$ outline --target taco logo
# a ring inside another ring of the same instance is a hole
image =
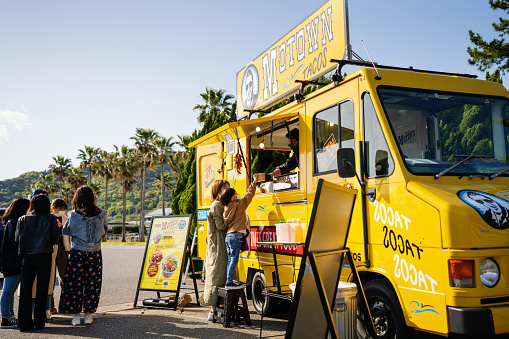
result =
[[[501,198],[491,194],[483,192],[470,190],[462,190],[457,193],[459,198],[464,202],[476,210],[487,224],[496,229],[505,229],[509,228],[509,202]]]

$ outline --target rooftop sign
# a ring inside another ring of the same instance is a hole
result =
[[[294,80],[312,80],[317,78],[333,69],[338,64],[329,62],[333,59],[341,59],[346,58],[348,39],[347,0],[329,0],[316,11],[308,17],[240,71],[237,74],[238,119],[247,115],[246,110],[261,110],[282,100],[297,91],[300,84]]]

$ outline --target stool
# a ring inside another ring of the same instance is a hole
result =
[[[230,327],[230,322],[235,322],[239,323],[243,320],[247,325],[251,325],[251,323],[247,303],[247,299],[244,290],[244,286],[240,286],[236,287],[232,287],[226,288],[218,287],[218,295],[214,312],[213,322],[222,322],[224,327]],[[223,300],[224,307],[220,307],[220,301],[221,297]],[[240,298],[243,301],[241,306],[239,302]]]

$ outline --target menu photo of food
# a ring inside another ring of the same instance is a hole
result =
[[[167,278],[170,278],[177,270],[179,266],[179,258],[174,254],[170,254],[166,256],[162,259],[161,265],[162,275]]]
[[[163,237],[163,236],[162,232],[156,232],[153,236],[152,238],[154,243],[154,244],[158,244],[161,240]]]
[[[156,263],[156,264],[160,262],[163,258],[163,254],[160,249],[156,249],[156,250],[150,257],[150,262],[152,263]]]
[[[149,265],[147,269],[147,276],[152,277],[156,276],[159,271],[159,263],[162,261],[163,257],[163,253],[160,249],[156,249],[156,251],[149,256],[148,260],[150,264]]]

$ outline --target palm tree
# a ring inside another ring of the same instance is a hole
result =
[[[180,152],[175,152],[170,155],[168,164],[173,172],[174,176],[175,177],[179,177],[182,172],[183,172],[187,156],[183,156],[183,152],[178,151]]]
[[[189,152],[189,145],[191,142],[191,136],[187,135],[177,135],[178,139],[179,140],[174,143],[182,148],[183,148],[183,151],[184,153],[186,157]]]
[[[75,191],[80,187],[87,184],[87,179],[84,175],[83,171],[79,168],[73,168],[67,178],[67,182],[71,188]]]
[[[72,200],[74,196],[75,192],[69,185],[65,185],[62,188],[62,192],[64,202],[65,200],[69,205],[71,209],[72,207]]]
[[[172,152],[172,148],[174,144],[172,141],[173,138],[171,136],[167,138],[161,136],[156,138],[154,142],[156,147],[155,158],[157,162],[160,166],[160,177],[161,183],[162,209],[162,215],[165,215],[165,188],[166,188],[164,180],[165,180],[164,169],[164,165],[169,162],[169,158]]]
[[[93,169],[94,161],[98,154],[100,150],[100,148],[96,148],[88,146],[84,146],[84,150],[80,149],[78,150],[79,152],[78,159],[82,160],[80,164],[80,169],[84,169],[88,168],[88,177],[89,177],[88,181],[89,185],[92,181]]]
[[[206,87],[206,93],[199,94],[205,102],[203,105],[197,104],[193,109],[195,110],[199,110],[198,122],[203,123],[210,112],[213,108],[217,108],[221,110],[233,104],[228,101],[234,98],[231,94],[225,94],[225,90],[222,89],[218,90],[211,88]]]
[[[105,181],[105,187],[104,194],[105,192],[104,203],[104,209],[107,210],[108,208],[107,200],[108,194],[108,181],[113,179],[114,163],[116,156],[114,152],[109,153],[100,149],[97,158],[97,173],[103,177]]]
[[[134,144],[138,151],[143,163],[140,169],[141,186],[140,193],[140,224],[139,241],[144,243],[145,224],[144,220],[145,216],[145,182],[147,161],[149,162],[155,151],[154,140],[158,137],[158,133],[151,129],[137,128],[135,136],[129,138],[135,140]]]
[[[163,182],[161,179],[161,175],[160,174],[156,174],[155,176],[157,180],[159,180],[158,188],[161,189],[161,184],[164,182],[164,184],[165,188],[170,189],[172,189],[175,178],[174,176],[173,176],[169,173],[164,173],[164,180]]]
[[[132,187],[135,182],[135,175],[138,170],[138,164],[135,158],[135,151],[127,146],[123,145],[120,149],[116,146],[114,146],[116,150],[116,157],[114,163],[114,173],[113,171],[114,180],[121,183],[122,191],[122,202],[123,206],[122,225],[122,242],[126,242],[125,235],[126,205],[126,192],[130,191]]]
[[[71,159],[61,156],[57,155],[56,157],[52,157],[55,163],[55,164],[48,165],[54,176],[58,177],[60,185],[59,186],[59,197],[62,197],[62,190],[63,182],[68,173],[70,172],[72,168],[72,164]]]
[[[51,174],[40,174],[39,179],[34,185],[31,185],[32,189],[33,190],[37,188],[40,188],[45,190],[50,196],[55,193],[56,193],[57,189],[56,184],[55,186],[54,176]]]
[[[101,189],[98,183],[92,183],[91,182],[90,187],[94,193],[94,194],[96,197],[96,198],[100,197],[100,196],[102,193]]]

